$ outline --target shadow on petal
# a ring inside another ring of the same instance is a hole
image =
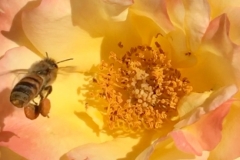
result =
[[[9,159],[16,160],[27,160],[27,159],[23,157],[9,149],[5,147],[0,147],[1,155],[0,153],[1,157],[0,155],[0,160],[5,160]]]
[[[10,89],[8,88],[6,88],[2,90],[0,94],[1,98],[0,105],[0,129],[1,131],[3,127],[4,129],[4,118],[10,115],[11,115],[11,114],[14,110],[13,106],[10,104],[10,100],[9,102],[8,100],[10,96]]]
[[[106,22],[101,16],[98,5],[99,5],[97,1],[84,1],[74,0],[70,0],[71,8],[72,19],[73,25],[77,25],[78,26],[82,29],[86,31],[93,37],[102,37],[107,27],[106,26],[107,23]],[[90,14],[93,13],[95,14]]]
[[[100,129],[98,125],[93,121],[92,117],[91,117],[85,112],[75,112],[75,115],[80,119],[85,122],[88,127],[92,129],[95,134],[96,132],[96,134],[98,137],[100,133]]]
[[[1,31],[2,34],[7,38],[15,42],[20,46],[25,46],[32,51],[36,53],[39,53],[38,50],[37,50],[26,36],[23,30],[22,25],[22,15],[23,11],[32,9],[33,8],[39,5],[39,1],[30,1],[32,2],[28,2],[15,16],[13,20],[13,22],[10,31]]]

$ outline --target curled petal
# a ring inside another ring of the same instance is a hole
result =
[[[238,56],[237,51],[239,47],[233,44],[229,38],[228,34],[229,30],[229,23],[228,19],[225,14],[215,19],[210,23],[202,40],[202,43],[197,52],[193,53],[196,55],[198,62],[195,66],[182,70],[182,74],[187,77],[192,84],[194,89],[199,92],[202,92],[208,90],[217,88],[234,83],[237,83],[235,76],[236,76],[234,68],[240,68],[236,65],[239,60]],[[232,64],[235,63],[235,66]]]
[[[184,115],[181,121],[178,122],[175,126],[175,128],[179,128],[178,129],[188,125],[192,124],[198,120],[201,116],[209,112],[214,110],[224,103],[225,102],[234,96],[234,94],[236,94],[238,90],[236,86],[234,85],[230,85],[232,86],[223,87],[216,91],[211,93],[208,98],[205,96],[201,97],[203,98],[207,98],[201,106],[192,106],[188,108],[192,108],[192,111],[188,112],[188,114]],[[181,111],[185,110],[181,108],[185,106],[186,105],[181,105],[179,109],[177,110],[183,110]],[[191,105],[191,103],[185,102],[185,104],[187,103]],[[201,100],[200,102],[202,102]],[[181,112],[183,113],[185,112]]]
[[[203,41],[204,47],[208,48],[208,50],[212,50],[214,54],[221,54],[218,56],[223,56],[226,58],[231,59],[231,57],[233,45],[229,38],[229,26],[230,24],[226,14],[223,14],[215,19],[210,23],[208,28],[203,38]],[[223,47],[219,47],[219,45],[221,46]]]
[[[180,130],[177,130],[170,133],[170,134],[174,140],[177,147],[181,150],[188,153],[194,154],[200,156],[202,155],[202,151],[205,150],[209,151],[215,148],[218,143],[219,143],[221,139],[222,123],[225,117],[228,113],[229,112],[232,101],[233,100],[231,100],[224,103],[216,109],[201,117],[200,120],[195,123]]]
[[[226,117],[225,122],[223,125],[222,138],[220,142],[216,148],[211,152],[210,159],[234,159],[238,157],[240,157],[240,152],[239,143],[238,143],[240,139],[239,135],[240,131],[240,127],[239,122],[240,120],[239,113],[240,115],[239,102],[237,102],[237,105],[233,105],[230,110],[229,114]],[[230,149],[225,149],[227,148],[232,148]]]
[[[226,71],[221,71],[225,73],[232,74],[226,77],[225,79],[226,75],[217,79],[221,79],[221,81],[226,81],[224,82],[230,81],[233,74],[235,79],[236,80],[231,80],[233,81],[239,85],[240,69],[239,63],[240,61],[240,53],[239,55],[240,48],[239,46],[233,43],[229,37],[230,23],[228,18],[226,14],[223,14],[212,21],[209,26],[203,39],[202,47],[206,49],[207,51],[213,53],[215,57],[216,56],[222,59],[223,63],[227,64],[224,68],[228,70]],[[234,17],[230,16],[232,21],[231,20],[231,25],[233,29],[237,26],[238,22],[233,20],[232,18]],[[233,9],[231,13],[230,11],[230,15],[236,15],[237,12]],[[237,42],[237,39],[234,40]],[[223,47],[219,47],[219,45],[221,46]]]
[[[136,159],[137,160],[149,160],[170,159],[180,159],[197,160],[206,160],[209,156],[210,152],[206,151],[203,151],[203,154],[200,156],[195,155],[183,152],[178,149],[174,144],[173,139],[166,136],[167,137],[163,137],[156,140],[147,148],[142,152],[139,155]]]

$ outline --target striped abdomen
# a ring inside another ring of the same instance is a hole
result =
[[[11,103],[15,106],[20,108],[25,106],[39,94],[40,89],[41,89],[43,84],[43,80],[39,75],[35,74],[31,75],[28,75],[22,79],[16,84],[11,93],[10,98]]]

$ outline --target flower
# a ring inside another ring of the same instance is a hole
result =
[[[0,144],[12,150],[8,152],[5,147],[1,154],[4,159],[13,159],[17,157],[14,152],[28,159],[117,159],[121,158],[130,159],[160,159],[192,158],[232,159],[240,156],[237,141],[239,128],[237,124],[238,102],[239,59],[238,20],[236,16],[238,12],[237,1],[232,1],[226,4],[220,2],[216,6],[214,1],[185,1],[177,0],[160,1],[152,0],[148,1],[142,0],[134,2],[130,0],[78,1],[64,1],[42,0],[43,1],[0,2],[1,10],[1,19],[5,22],[1,27],[1,38],[4,42],[0,48],[3,56],[0,61],[0,72],[7,72],[14,69],[27,68],[33,62],[40,59],[37,54],[43,57],[46,51],[51,57],[61,60],[74,57],[74,61],[65,62],[66,65],[78,66],[81,71],[88,71],[92,66],[97,65],[103,60],[102,66],[108,62],[109,52],[114,60],[114,64],[120,65],[120,70],[124,73],[130,71],[122,66],[126,59],[118,60],[122,57],[129,58],[133,65],[132,70],[138,74],[129,77],[122,75],[113,78],[131,78],[131,82],[136,83],[136,79],[147,84],[145,78],[151,75],[154,83],[165,87],[164,92],[171,94],[170,98],[156,97],[149,100],[148,104],[153,105],[159,99],[169,102],[166,107],[172,108],[174,112],[170,117],[167,110],[160,113],[151,106],[143,112],[158,115],[155,119],[157,123],[153,125],[129,125],[140,129],[136,132],[129,132],[127,127],[119,125],[106,116],[114,117],[114,113],[122,113],[118,116],[128,116],[118,108],[122,105],[118,105],[112,113],[106,115],[106,110],[101,105],[109,106],[127,100],[134,100],[133,98],[117,96],[117,101],[105,101],[106,94],[100,97],[101,103],[95,99],[87,106],[81,103],[82,99],[88,100],[82,88],[90,86],[86,80],[84,74],[74,73],[58,76],[58,80],[53,85],[53,92],[49,97],[52,107],[48,118],[40,117],[33,121],[28,120],[24,115],[23,110],[12,106],[8,100],[15,75],[7,74],[2,75],[1,95],[4,99],[0,100],[1,122]],[[151,61],[157,59],[159,63],[155,64],[151,63],[150,69],[140,68],[139,64],[146,66],[145,62],[133,58],[125,53],[138,46],[141,48],[135,49],[140,57],[152,55]],[[96,78],[92,78],[97,84],[90,92],[97,93],[97,87],[108,90],[106,81],[101,79],[107,74],[106,70],[94,71]],[[231,146],[236,146],[234,150],[225,151],[222,147]],[[173,77],[172,82],[167,85],[166,76]],[[175,85],[182,84],[182,88],[176,87],[172,90],[168,89]],[[140,119],[143,124],[147,121],[139,114]],[[181,94],[173,91],[176,88],[181,90]],[[128,93],[123,90],[119,95]],[[17,6],[11,9],[7,6]],[[107,93],[114,93],[115,86],[112,91]],[[118,130],[111,130],[115,126]],[[148,51],[143,53],[142,48]],[[134,94],[141,93],[135,90]],[[145,117],[148,121],[151,116]],[[166,102],[161,101],[161,106]],[[138,105],[143,109],[144,105]],[[141,96],[137,100],[141,101]]]

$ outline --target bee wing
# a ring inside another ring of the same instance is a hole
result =
[[[3,76],[10,75],[14,74],[15,75],[13,81],[12,85],[10,86],[14,86],[15,82],[18,81],[28,73],[28,69],[14,69],[16,70],[12,70],[0,73],[0,77]]]
[[[73,66],[65,66],[63,67],[59,67],[59,69],[58,73],[61,74],[78,73],[83,73],[83,71],[81,71],[77,68],[79,67]]]
[[[15,75],[22,74],[26,74],[28,71],[28,69],[14,69],[16,70],[12,70],[0,73],[0,76],[3,76],[9,74],[17,74]]]

